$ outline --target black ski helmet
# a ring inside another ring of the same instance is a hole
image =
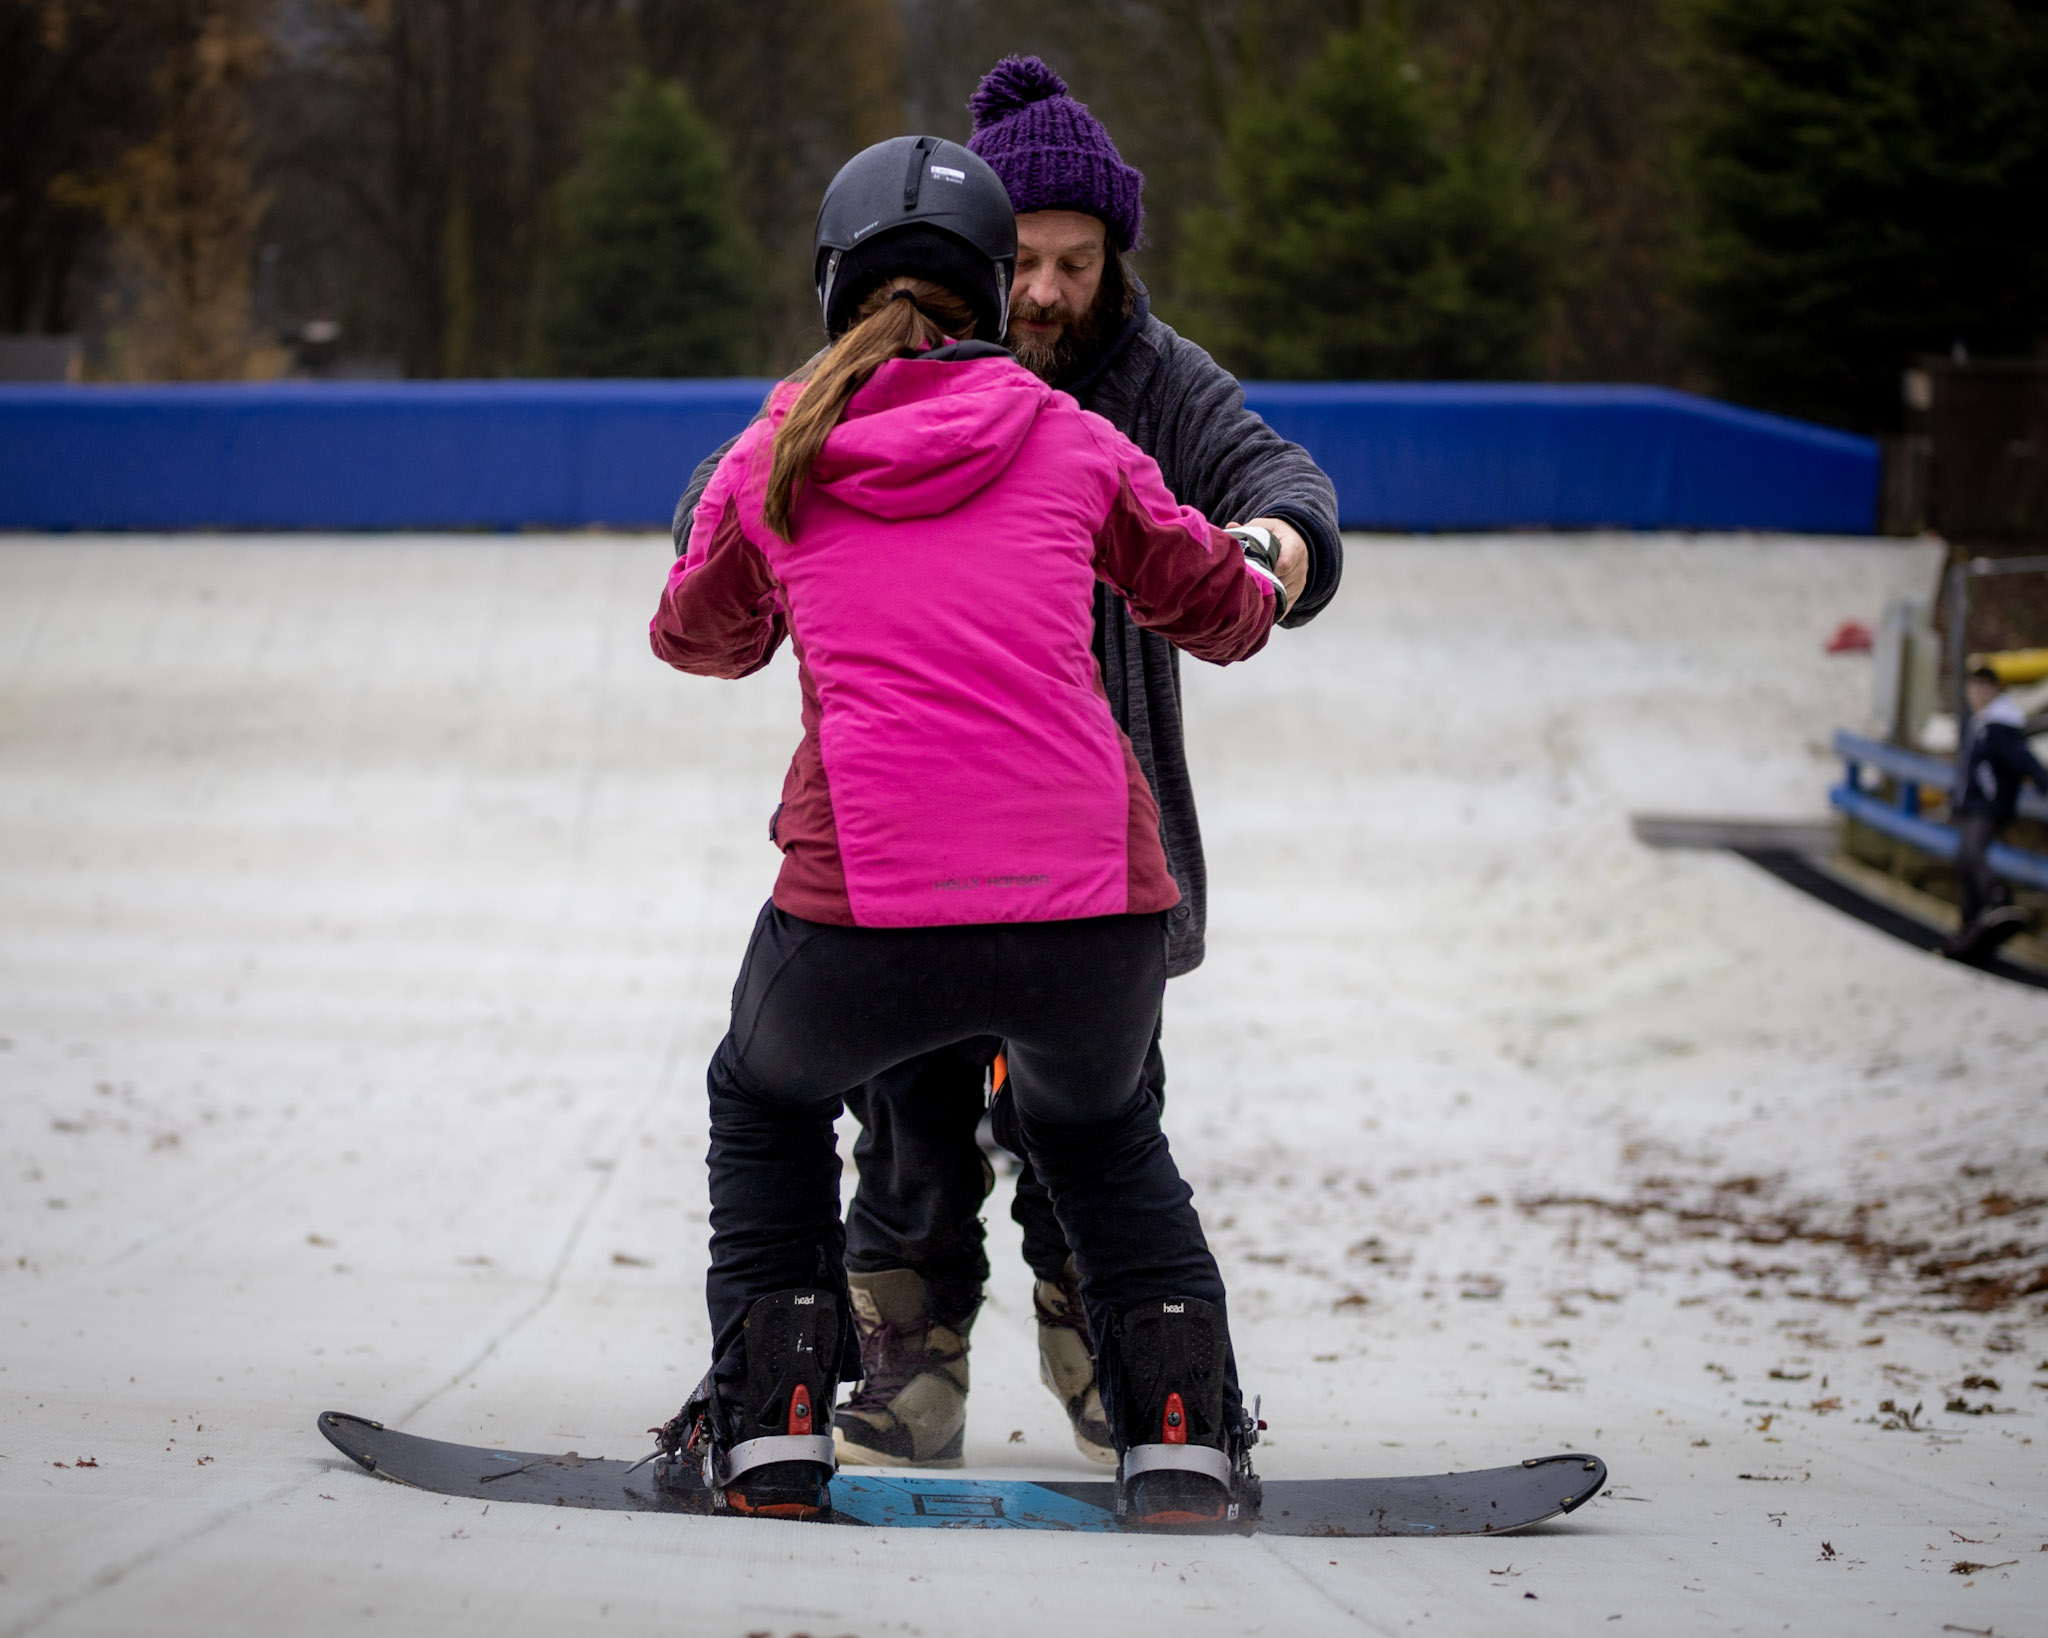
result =
[[[957,292],[975,312],[977,339],[998,342],[1005,331],[1016,252],[1015,216],[1005,186],[988,164],[965,147],[935,136],[902,136],[873,145],[847,161],[829,185],[820,206],[814,233],[814,277],[829,339],[847,330],[861,301],[887,278],[904,275],[928,278]]]

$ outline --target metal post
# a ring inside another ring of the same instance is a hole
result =
[[[1952,692],[1957,738],[1957,756],[1961,753],[1969,722],[1967,687],[1968,662],[1966,632],[1968,609],[1968,587],[1971,565],[1956,563],[1948,570],[1947,593]]]

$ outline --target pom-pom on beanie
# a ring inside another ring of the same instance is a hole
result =
[[[974,128],[968,146],[998,173],[1018,214],[1051,209],[1070,209],[1099,217],[1107,224],[1112,242],[1124,252],[1135,248],[1142,224],[1142,174],[1124,162],[1106,131],[1085,105],[1072,98],[1063,79],[1040,58],[1008,56],[996,64],[982,80],[969,102]]]

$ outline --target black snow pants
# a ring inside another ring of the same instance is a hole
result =
[[[853,1149],[858,1181],[846,1214],[847,1268],[866,1274],[907,1267],[925,1279],[936,1318],[958,1330],[975,1314],[990,1273],[981,1210],[992,1183],[976,1141],[989,1065],[1003,1042],[994,1035],[922,1055],[848,1090],[843,1101],[863,1127]],[[1003,1098],[994,1107],[994,1139],[1021,1161],[1010,1213],[1022,1231],[1024,1259],[1036,1277],[1051,1281],[1062,1278],[1070,1252],[1047,1191],[1024,1152],[1013,1100]],[[1163,1107],[1165,1071],[1156,1027],[1142,1070],[1142,1082]]]
[[[806,1286],[843,1289],[845,1246],[833,1125],[847,1091],[906,1061],[991,1035],[1006,1043],[1017,1136],[1047,1194],[1064,1244],[1072,1246],[1094,1334],[1111,1338],[1113,1316],[1150,1297],[1188,1296],[1224,1306],[1224,1286],[1159,1123],[1159,1103],[1143,1080],[1164,989],[1165,940],[1159,916],[911,929],[852,928],[808,922],[770,904],[757,921],[734,992],[731,1026],[709,1069],[711,1246],[707,1291],[717,1375],[728,1379],[742,1370],[741,1330],[751,1303],[775,1291]],[[1228,1375],[1226,1411],[1239,1405],[1233,1368]],[[1104,1390],[1114,1395],[1114,1371],[1104,1371]]]

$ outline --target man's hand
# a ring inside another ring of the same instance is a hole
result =
[[[1270,517],[1260,517],[1250,520],[1252,524],[1269,530],[1278,542],[1279,550],[1276,572],[1287,592],[1289,609],[1296,606],[1305,589],[1310,567],[1309,551],[1305,540],[1292,525],[1281,519]],[[1225,526],[1233,529],[1242,525],[1236,521]]]

